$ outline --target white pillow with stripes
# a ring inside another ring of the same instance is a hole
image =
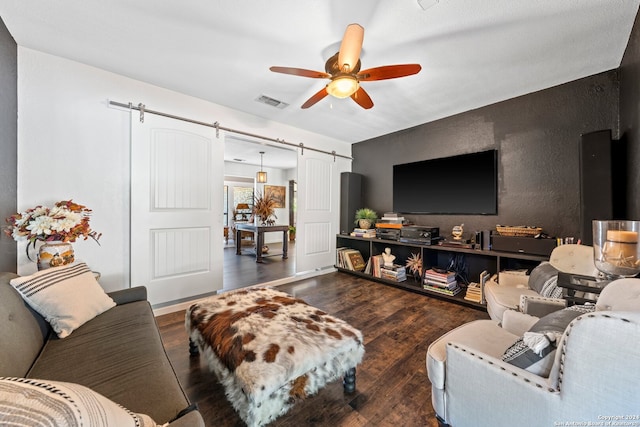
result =
[[[129,410],[86,387],[78,384],[34,379],[5,377],[0,379],[0,426],[29,427],[157,427],[157,424],[147,415],[134,413]]]
[[[64,338],[80,326],[100,314],[115,306],[115,302],[106,294],[95,278],[93,273],[84,262],[46,269],[29,276],[20,277],[10,280],[11,284],[31,307],[49,322],[52,328],[60,338]]]

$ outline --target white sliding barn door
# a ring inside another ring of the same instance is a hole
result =
[[[131,163],[131,286],[143,285],[147,287],[149,301],[155,305],[184,299],[206,293],[210,293],[222,288],[223,228],[223,144],[215,138],[215,129],[150,114],[146,114],[144,123],[140,123],[137,114],[132,114]]]
[[[298,156],[298,193],[296,245],[296,271],[300,273],[332,266],[335,264],[336,235],[339,230],[340,173],[349,170],[350,165],[348,160],[339,158],[335,159],[329,155],[308,150]]]

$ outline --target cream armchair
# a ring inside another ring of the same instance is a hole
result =
[[[559,339],[549,376],[542,377],[503,361],[502,356],[526,330],[540,319],[513,311],[505,312],[502,328],[493,320],[479,320],[458,327],[432,343],[427,352],[427,372],[432,385],[432,403],[440,424],[457,427],[474,426],[531,426],[577,425],[604,425],[614,417],[629,417],[616,420],[640,423],[640,355],[638,344],[640,337],[640,279],[622,279],[613,282],[603,289],[594,312],[581,315],[571,322]]]
[[[538,291],[532,288],[528,282],[529,276],[523,276],[519,281],[517,277],[506,283],[499,283],[494,280],[489,280],[485,285],[484,290],[488,313],[492,319],[501,322],[505,311],[517,309],[522,305],[522,311],[540,316],[566,305],[566,301],[562,299],[541,297]],[[593,248],[589,246],[572,244],[559,246],[552,251],[549,262],[550,266],[562,272],[591,276],[597,276],[597,271],[593,259]],[[525,306],[530,304],[534,308],[529,309]]]

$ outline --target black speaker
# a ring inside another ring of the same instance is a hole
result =
[[[348,234],[353,231],[354,227],[355,215],[356,210],[362,208],[362,175],[354,172],[342,172],[341,175],[340,213],[340,234]]]
[[[490,250],[491,248],[491,231],[487,230],[484,230],[480,233],[482,233],[481,242],[481,248],[484,250]]]
[[[612,172],[612,142],[610,130],[603,130],[582,135],[579,148],[580,172],[580,237],[585,245],[592,245],[593,240],[592,231],[592,220],[597,219],[613,219],[613,195]]]

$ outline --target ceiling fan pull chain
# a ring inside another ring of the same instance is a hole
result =
[[[144,123],[144,115],[145,105],[141,103],[138,104],[140,115],[139,119],[140,123]]]
[[[216,138],[219,139],[219,122],[217,121],[213,123],[213,125],[216,130]]]

